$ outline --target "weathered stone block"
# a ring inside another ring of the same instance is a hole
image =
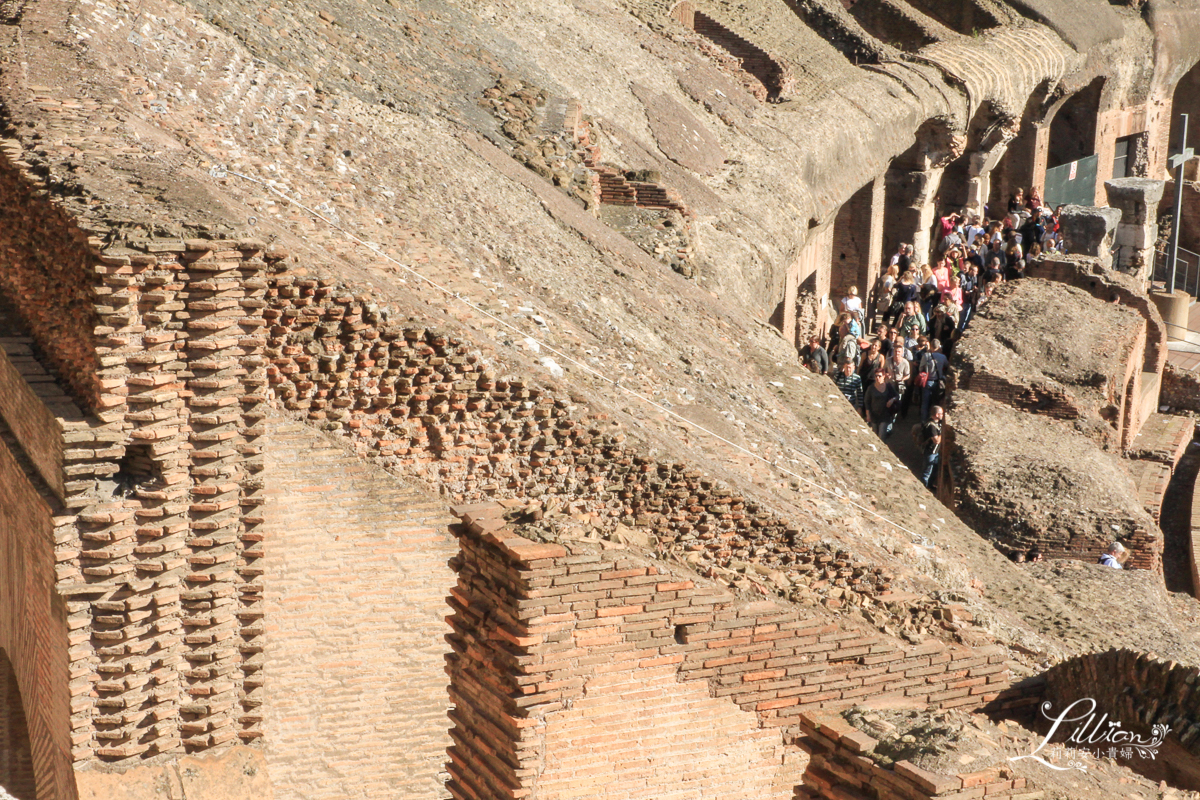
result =
[[[1165,181],[1146,178],[1120,178],[1106,181],[1105,186],[1109,204],[1122,212],[1121,222],[1127,224],[1145,225],[1153,222],[1164,191]]]
[[[1122,217],[1122,212],[1116,208],[1067,205],[1060,216],[1060,224],[1068,252],[1078,255],[1085,255],[1100,258],[1106,267],[1111,266],[1111,250],[1114,244],[1116,228]]]

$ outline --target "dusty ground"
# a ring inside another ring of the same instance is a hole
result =
[[[1116,570],[1099,565],[1065,560],[1050,560],[1039,563],[1019,565],[1033,578],[1079,608],[1089,609],[1124,647],[1156,653],[1163,658],[1185,664],[1200,664],[1200,634],[1195,623],[1200,617],[1200,601],[1186,594],[1166,592],[1161,577],[1145,570]]]

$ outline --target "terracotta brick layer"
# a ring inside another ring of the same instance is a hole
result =
[[[1033,793],[1025,778],[1017,776],[1008,766],[994,767],[980,772],[947,774],[929,772],[905,760],[884,766],[876,762],[872,753],[877,741],[860,732],[839,716],[816,712],[801,714],[799,719],[803,746],[814,754],[804,775],[805,791],[800,797],[844,800],[848,797],[869,797],[875,800],[922,800],[926,798],[953,798],[957,800],[986,797],[1040,800],[1043,793]]]
[[[706,774],[707,797],[778,796],[788,783],[797,783],[795,754],[783,746],[799,729],[800,714],[812,709],[850,705],[863,697],[893,697],[936,707],[980,707],[1009,686],[1002,648],[993,645],[972,648],[931,640],[915,647],[825,613],[781,603],[743,600],[680,566],[664,564],[624,546],[575,540],[562,544],[526,538],[537,526],[507,528],[502,505],[489,503],[455,509],[464,523],[454,527],[462,552],[451,562],[458,573],[448,663],[454,705],[449,789],[456,798],[523,797],[537,787],[537,796],[686,797],[695,772]],[[687,721],[704,727],[710,739],[735,743],[719,750],[738,757],[721,759],[711,752],[697,763],[683,754],[694,738]],[[761,766],[756,776],[745,775],[746,760]],[[672,673],[684,686],[668,688],[665,678]],[[656,715],[657,721],[643,720],[638,709]],[[730,704],[719,713],[717,701]]]

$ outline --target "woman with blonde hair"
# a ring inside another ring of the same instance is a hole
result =
[[[921,310],[927,321],[932,308],[940,294],[940,287],[938,279],[930,265],[924,264],[921,266],[920,305]]]
[[[861,327],[864,320],[864,311],[862,301],[858,295],[858,290],[857,286],[851,286],[848,291],[847,295],[843,297],[840,304],[842,311],[848,313],[858,321]]]

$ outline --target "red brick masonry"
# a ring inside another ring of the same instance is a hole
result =
[[[523,538],[537,527],[510,528],[503,516],[510,503],[456,507],[460,553],[452,562],[459,579],[450,596],[453,653],[447,657],[453,704],[448,787],[455,798],[573,796],[585,787],[612,797],[669,789],[665,771],[646,768],[676,753],[677,738],[700,726],[708,737],[730,736],[774,769],[757,791],[771,792],[798,778],[789,771],[789,749],[802,731],[802,713],[853,704],[863,697],[901,697],[936,708],[983,706],[1009,686],[1002,647],[970,648],[931,640],[915,647],[819,610],[770,601],[747,601],[677,565],[664,563],[619,544],[576,540],[562,544]],[[702,766],[712,796],[745,797],[745,759],[741,757]],[[664,724],[647,728],[627,725],[619,711],[635,707],[652,694],[655,714]],[[707,691],[661,693],[664,668],[680,683],[703,686]],[[745,714],[713,718],[712,699],[727,699]],[[634,738],[642,758],[634,761],[617,756]],[[676,757],[671,780],[686,781],[693,765],[680,765]],[[592,721],[586,743],[573,719],[581,714]],[[768,730],[778,729],[777,739],[764,739]]]

